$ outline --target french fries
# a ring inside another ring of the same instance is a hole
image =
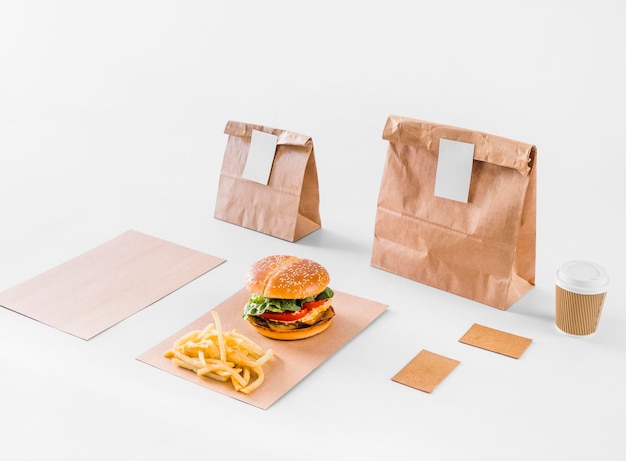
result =
[[[164,353],[164,356],[180,367],[188,369],[201,376],[224,382],[230,381],[235,390],[247,394],[258,388],[263,383],[265,375],[262,367],[274,354],[271,348],[265,351],[258,345],[234,329],[230,331],[223,331],[220,318],[217,312],[211,311],[214,321],[201,330],[195,330],[188,333],[176,340],[172,348]]]

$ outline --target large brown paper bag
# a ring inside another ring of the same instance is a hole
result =
[[[224,155],[217,196],[214,218],[221,220],[292,242],[298,240],[321,227],[321,221],[319,211],[319,186],[312,139],[306,136],[283,130],[233,121],[229,121],[225,128],[225,134],[229,135]],[[253,130],[259,131],[277,136],[274,158],[267,184],[253,181],[242,177],[248,156]]]
[[[507,309],[533,287],[535,282],[536,210],[536,150],[535,146],[479,132],[396,116],[389,116],[382,137],[389,142],[377,206],[371,261],[371,266],[501,309]],[[474,147],[467,203],[434,195],[441,138],[470,144]]]

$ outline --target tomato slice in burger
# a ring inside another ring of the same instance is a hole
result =
[[[322,306],[325,302],[326,304],[327,299],[324,299],[320,300],[315,300],[307,302],[304,302],[302,306],[303,306],[304,309],[311,309]]]
[[[298,311],[288,311],[279,313],[266,311],[258,316],[269,320],[284,321],[294,321],[299,319],[303,317],[308,314],[309,309],[304,307]]]
[[[327,300],[325,299],[318,299],[314,301],[309,301],[305,303],[302,303],[302,307],[305,309],[313,309],[317,307],[323,306],[324,304]]]

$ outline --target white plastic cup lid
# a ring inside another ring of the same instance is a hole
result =
[[[575,260],[564,263],[557,271],[555,281],[557,285],[566,290],[579,294],[598,294],[606,292],[609,284],[609,278],[605,269],[597,264],[591,262]]]

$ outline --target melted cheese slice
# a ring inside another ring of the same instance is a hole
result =
[[[331,305],[332,298],[330,298],[322,305],[312,309],[303,317],[297,320],[289,322],[280,322],[268,321],[267,323],[270,328],[276,331],[287,330],[296,328],[299,323],[311,325],[315,324],[321,316],[323,316],[325,312]]]

